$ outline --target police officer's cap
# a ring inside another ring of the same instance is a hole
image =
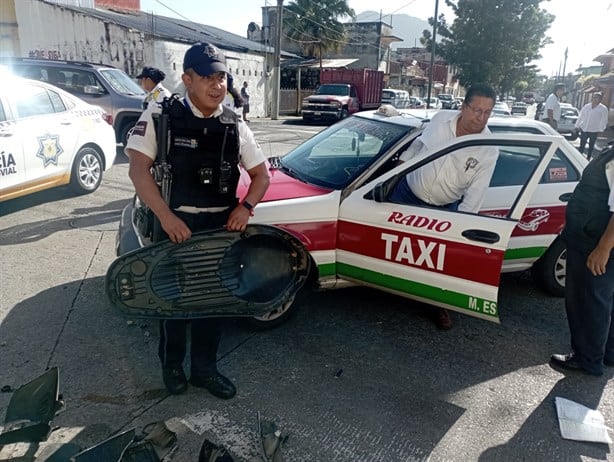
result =
[[[184,71],[185,71],[191,68],[198,74],[202,76],[207,76],[219,72],[227,72],[226,65],[226,59],[223,53],[216,47],[208,43],[196,43],[186,51],[184,58],[183,67]]]
[[[151,67],[144,67],[140,74],[135,77],[138,79],[149,78],[156,83],[163,81],[165,77],[165,73],[157,68]]]

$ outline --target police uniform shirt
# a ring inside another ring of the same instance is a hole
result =
[[[610,212],[614,212],[614,160],[611,160],[606,164],[605,169],[605,173],[610,187],[610,191],[608,199],[608,204]]]
[[[411,190],[419,199],[436,206],[444,206],[462,200],[458,207],[459,211],[477,213],[480,208],[498,157],[498,149],[491,146],[473,146],[475,147],[461,149],[433,161],[416,170],[407,174],[406,179]],[[427,151],[432,153],[444,144],[457,139],[456,132],[456,126],[461,114],[459,111],[439,111],[432,118],[419,138],[415,140],[411,147],[401,155],[400,160],[405,161],[418,154]],[[491,133],[486,126],[480,134],[487,135]]]
[[[542,120],[549,120],[548,111],[550,108],[553,112],[553,119],[558,122],[561,116],[561,111],[559,99],[555,93],[551,93],[547,98],[543,108]]]
[[[142,114],[133,131],[128,141],[125,151],[132,149],[143,153],[153,160],[155,160],[157,152],[157,143],[154,122],[153,124],[152,114],[161,112],[161,107],[155,104],[151,104]],[[249,127],[238,118],[237,122],[240,146],[239,155],[239,162],[242,167],[249,170],[257,166],[266,160]],[[195,117],[204,118],[204,116],[191,102],[187,93],[184,98]],[[221,104],[211,117],[218,117],[224,112]]]
[[[160,83],[159,83],[146,95],[145,100],[147,107],[153,102],[160,104],[165,97],[171,97],[171,92],[167,89]]]

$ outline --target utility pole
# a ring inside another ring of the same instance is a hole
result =
[[[283,14],[283,0],[277,0],[276,23],[276,32],[274,52],[273,72],[272,93],[273,91],[271,118],[273,120],[277,120],[279,115],[280,76],[280,56]]]
[[[438,1],[440,0],[435,0],[435,9],[433,29],[433,33],[431,51],[430,67],[429,76],[429,80],[427,100],[427,108],[430,108],[430,102],[432,90],[433,78],[434,62],[436,46],[436,35],[438,20]]]

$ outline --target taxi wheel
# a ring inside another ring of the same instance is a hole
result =
[[[78,152],[73,163],[70,182],[71,189],[77,194],[87,194],[96,190],[100,185],[102,178],[103,167],[100,155],[97,150],[92,147],[83,147]]]
[[[280,325],[285,322],[296,312],[297,296],[295,296],[283,305],[276,309],[262,316],[245,319],[248,328],[259,331],[269,329]]]
[[[563,297],[565,292],[566,256],[566,246],[561,238],[557,238],[548,249],[544,255],[534,264],[531,270],[532,277],[541,288],[553,296]]]

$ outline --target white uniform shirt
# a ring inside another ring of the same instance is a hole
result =
[[[559,99],[555,93],[551,93],[548,97],[545,102],[543,109],[542,120],[548,120],[548,111],[550,108],[553,112],[553,119],[558,122],[561,116],[561,111]]]
[[[477,213],[480,208],[498,157],[498,149],[491,146],[485,146],[461,149],[440,158],[416,170],[407,174],[406,179],[411,190],[417,197],[430,204],[438,206],[446,205],[462,199],[457,210],[461,211]],[[412,145],[408,150],[401,155],[400,160],[404,161],[419,153],[427,150],[432,153],[445,143],[457,139],[456,132],[456,126],[461,113],[457,111],[440,111],[434,115],[422,134]],[[486,126],[480,134],[491,134]]]
[[[594,108],[591,102],[583,106],[580,112],[579,117],[576,122],[575,126],[585,132],[599,133],[604,131],[607,126],[608,118],[608,110],[606,106],[600,103]]]
[[[157,146],[155,128],[152,117],[152,114],[161,112],[161,108],[156,104],[151,104],[142,114],[134,128],[132,134],[129,138],[125,151],[132,149],[143,153],[153,160],[155,160],[157,151]],[[254,168],[266,160],[249,127],[238,118],[237,123],[240,144],[239,157],[240,164],[247,170]],[[203,114],[192,104],[187,93],[185,99],[195,117],[204,118]],[[223,109],[221,105],[210,117],[217,117],[223,113]]]
[[[165,97],[171,97],[171,92],[167,89],[160,83],[159,83],[146,95],[145,100],[147,107],[153,102],[158,104],[162,102]]]

